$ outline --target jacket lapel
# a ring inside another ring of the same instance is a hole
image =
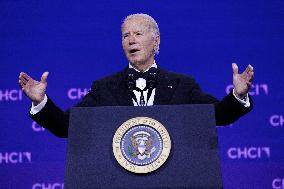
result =
[[[179,79],[177,78],[172,77],[168,72],[159,68],[158,69],[158,73],[157,86],[155,94],[154,104],[157,105],[166,105],[170,104],[172,98],[177,86],[178,86],[179,82]]]
[[[109,84],[109,88],[111,92],[111,93],[114,97],[116,99],[117,105],[122,106],[133,106],[132,98],[131,97],[127,90],[126,82],[127,74],[127,69],[125,69],[116,76],[118,77],[115,77],[113,82],[117,84]]]

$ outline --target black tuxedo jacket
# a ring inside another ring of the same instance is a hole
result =
[[[215,109],[216,125],[227,125],[232,123],[248,112],[252,110],[252,100],[249,96],[251,105],[248,109],[241,104],[240,104],[233,95],[232,92],[226,96],[220,101],[213,97],[202,92],[198,84],[191,77],[171,72],[158,68],[157,73],[157,85],[154,100],[154,105],[168,105],[191,104],[215,104]],[[106,78],[93,82],[91,89],[87,95],[75,106],[80,107],[105,106],[133,106],[133,104],[131,96],[127,90],[126,80],[127,76],[127,69],[124,70]],[[64,112],[54,104],[49,97],[47,103],[41,111],[34,115],[30,115],[30,117],[43,127],[49,130],[58,137],[68,137],[69,111]]]

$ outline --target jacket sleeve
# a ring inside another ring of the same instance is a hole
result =
[[[43,127],[47,129],[56,136],[62,138],[67,138],[68,136],[69,121],[70,109],[64,112],[48,97],[47,103],[46,104],[41,111],[34,115],[30,114],[29,115],[34,121]],[[97,91],[99,90],[98,87],[99,85],[95,82],[94,82],[89,93],[74,107],[81,107],[96,106],[98,99]]]
[[[191,89],[189,93],[191,100],[192,104],[214,104],[215,109],[215,113],[216,125],[219,126],[223,126],[228,125],[236,121],[241,117],[249,112],[253,109],[253,102],[251,97],[249,94],[250,106],[251,107],[246,107],[243,105],[233,96],[232,91],[221,100],[221,101],[212,96],[203,93],[198,84],[193,80],[191,82]]]

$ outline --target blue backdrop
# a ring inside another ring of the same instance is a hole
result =
[[[75,104],[86,92],[93,81],[120,70],[128,64],[122,49],[120,26],[124,17],[132,13],[146,13],[154,17],[159,24],[161,35],[160,53],[156,59],[158,65],[169,70],[192,75],[206,92],[221,99],[231,88],[232,75],[231,62],[237,62],[241,71],[249,64],[253,64],[255,71],[254,84],[250,92],[256,105],[252,112],[232,125],[218,129],[224,188],[284,189],[284,114],[283,110],[284,84],[283,70],[284,58],[284,1],[279,0],[263,1],[252,0],[248,1],[213,1],[209,0],[195,1],[184,0],[178,1],[165,0],[161,1],[112,1],[108,0],[98,1],[37,1],[33,0],[15,1],[1,0],[0,5],[0,121],[1,125],[0,136],[0,188],[55,189],[63,188],[66,146],[66,140],[57,138],[33,122],[28,116],[30,102],[22,93],[18,85],[18,75],[23,70],[38,80],[45,70],[50,71],[47,93],[59,106],[65,109]]]

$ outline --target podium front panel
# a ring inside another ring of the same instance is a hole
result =
[[[158,188],[170,188],[174,189],[181,188],[222,188],[221,171],[219,159],[218,144],[217,134],[215,124],[214,105],[181,105],[167,106],[135,107],[107,107],[71,108],[67,153],[67,161],[65,177],[65,188],[116,188],[137,188],[141,189]],[[169,133],[171,138],[171,151],[167,160],[160,168],[153,172],[146,174],[137,174],[129,172],[119,165],[114,156],[112,148],[112,143],[113,137],[118,127],[126,121],[136,117],[147,117],[155,119],[164,125]]]

